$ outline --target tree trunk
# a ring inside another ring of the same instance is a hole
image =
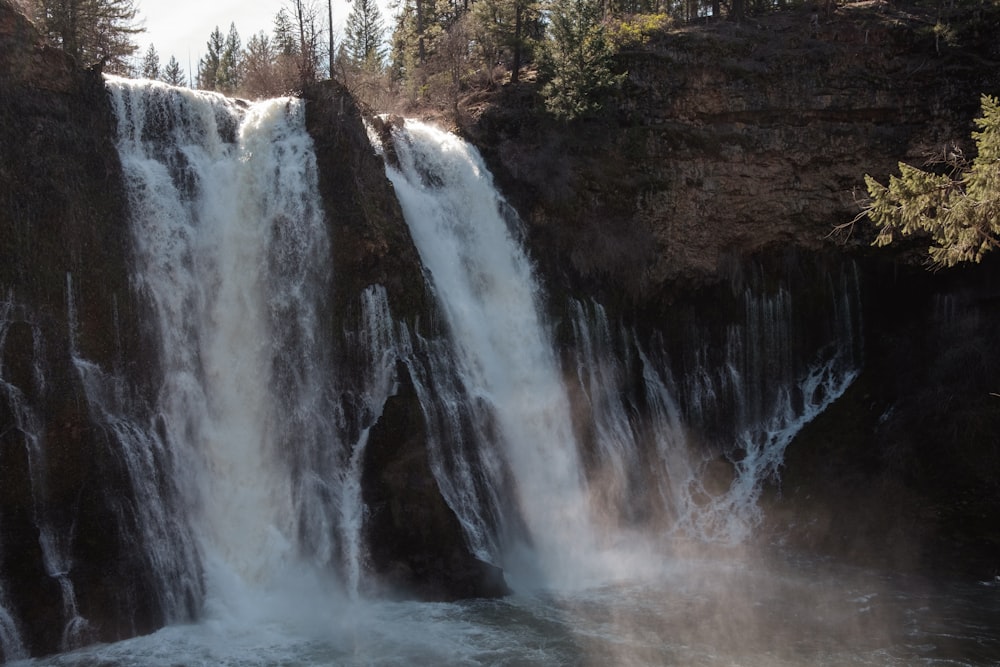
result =
[[[521,67],[522,37],[522,6],[520,0],[515,0],[515,17],[514,36],[513,53],[511,69],[511,83],[516,85],[519,81],[519,71]]]

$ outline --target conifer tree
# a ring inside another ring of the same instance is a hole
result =
[[[154,45],[150,44],[144,56],[141,67],[141,77],[155,80],[160,78],[160,59]]]
[[[986,253],[1000,247],[1000,103],[996,97],[982,96],[982,117],[974,120],[979,130],[972,133],[978,154],[969,165],[959,151],[951,150],[944,161],[951,166],[951,173],[931,173],[900,162],[900,176],[891,176],[885,187],[868,174],[865,178],[871,200],[863,211],[880,229],[874,244],[880,246],[888,245],[899,237],[919,236],[930,238],[929,259],[935,267],[952,266],[961,262],[979,262]]]
[[[473,17],[475,42],[481,64],[489,69],[499,62],[505,62],[509,65],[512,83],[518,83],[521,68],[535,43],[535,35],[539,32],[541,9],[537,0],[478,0],[470,10]]]
[[[162,80],[166,83],[175,86],[187,86],[187,81],[186,76],[175,57],[172,54],[167,64],[163,71]]]
[[[198,88],[204,90],[218,90],[218,76],[223,53],[225,48],[225,38],[217,25],[206,43],[206,55],[200,60],[197,78]]]
[[[242,49],[241,39],[236,29],[235,23],[231,23],[220,57],[216,77],[216,89],[227,94],[233,94],[241,83],[241,71]]]
[[[542,90],[547,108],[558,117],[569,119],[592,113],[601,107],[605,95],[619,85],[624,77],[613,72],[611,67],[614,48],[606,33],[603,21],[603,7],[600,0],[554,0],[550,8],[549,36],[546,52],[546,68],[549,81]]]
[[[278,53],[283,55],[294,56],[298,50],[292,21],[286,9],[282,7],[275,16],[273,34],[274,39],[273,44]]]
[[[347,19],[345,29],[345,48],[350,58],[356,66],[363,67],[372,71],[380,71],[384,65],[385,53],[382,43],[384,32],[384,26],[380,10],[375,0],[353,0],[352,9]]]
[[[71,55],[82,65],[102,63],[105,71],[118,74],[129,74],[130,60],[138,48],[133,38],[144,30],[138,24],[138,13],[133,0],[29,0],[29,11],[31,18],[48,40]]]

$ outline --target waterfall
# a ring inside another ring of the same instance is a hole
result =
[[[166,445],[175,456],[170,474],[179,482],[184,513],[194,529],[206,573],[208,613],[229,613],[243,604],[246,589],[277,592],[288,580],[343,570],[343,559],[357,560],[356,536],[359,494],[351,490],[363,442],[347,442],[329,344],[328,299],[331,290],[330,241],[320,200],[313,144],[305,130],[302,100],[278,99],[248,105],[214,94],[108,77],[107,83],[118,120],[118,144],[130,200],[135,254],[134,283],[153,305],[159,339],[160,389],[156,409]],[[372,371],[377,377],[369,391],[369,423],[392,387],[385,370],[385,353],[376,339]],[[356,537],[341,541],[343,530]]]
[[[860,365],[858,277],[853,267],[828,278],[819,298],[789,279],[779,279],[777,287],[757,277],[757,269],[734,277],[731,297],[733,317],[720,332],[693,319],[686,337],[668,349],[663,332],[644,336],[610,321],[601,305],[570,302],[571,347],[556,354],[553,327],[542,315],[540,290],[521,244],[519,222],[493,186],[491,177],[477,152],[458,138],[414,121],[393,129],[397,166],[386,166],[449,327],[451,350],[426,341],[428,370],[412,371],[430,429],[432,458],[442,491],[461,519],[471,548],[480,557],[503,563],[516,581],[526,558],[535,560],[547,585],[558,585],[623,571],[621,562],[639,563],[641,552],[663,551],[662,540],[682,536],[705,542],[737,543],[746,539],[761,519],[758,502],[764,483],[778,476],[785,449],[802,426],[844,392]],[[803,315],[816,321],[803,327]]]
[[[613,330],[601,305],[574,302],[572,320],[576,381],[591,421],[588,442],[605,512],[618,522],[650,524],[673,535],[682,535],[706,542],[738,543],[748,538],[762,518],[758,502],[764,482],[778,478],[786,448],[801,428],[843,393],[855,378],[861,362],[860,296],[857,267],[850,265],[832,275],[815,277],[822,296],[805,288],[799,295],[788,280],[778,278],[779,285],[770,291],[755,275],[733,291],[732,299],[742,316],[727,325],[721,337],[695,319],[687,325],[674,353],[669,352],[660,332],[644,343],[629,330]],[[808,307],[813,321],[806,327],[795,310]],[[730,480],[717,471],[723,459],[731,469]],[[626,377],[642,377],[641,390],[629,385]],[[653,498],[645,492],[656,488]]]
[[[60,617],[64,622],[61,633],[60,648],[67,650],[81,645],[90,639],[90,630],[87,622],[79,613],[75,589],[70,576],[72,568],[72,544],[75,537],[71,518],[67,516],[66,508],[59,507],[54,500],[48,473],[44,423],[22,389],[4,379],[5,369],[0,364],[0,388],[13,420],[12,428],[18,432],[25,448],[30,488],[32,521],[38,532],[38,542],[45,574],[57,583],[61,599]],[[22,314],[19,319],[30,327],[33,353],[31,380],[40,394],[45,382],[45,369],[41,364],[41,335],[38,327]],[[23,651],[13,617],[6,610],[0,616],[4,639],[3,650],[14,654]],[[0,317],[0,360],[3,353],[9,327],[13,322],[14,302],[9,295]],[[72,300],[67,291],[68,311],[73,312]],[[67,289],[72,285],[67,275]]]
[[[0,392],[0,396],[13,413],[14,424],[24,435],[28,449],[32,451],[32,440],[35,436],[36,430],[33,426],[37,420],[26,407],[22,392],[5,378],[4,354],[9,328],[13,321],[15,306],[12,293],[8,293],[4,301],[0,302]],[[4,589],[4,581],[0,575],[0,662],[27,657],[27,652],[22,639],[18,621],[9,605]],[[0,555],[5,547],[4,542],[0,538]]]
[[[10,661],[24,658],[28,655],[21,638],[18,625],[13,616],[7,607],[8,603],[2,585],[0,585],[0,661]]]
[[[344,540],[344,566],[347,591],[352,598],[357,598],[362,587],[364,505],[362,498],[362,463],[371,427],[379,418],[387,398],[397,392],[395,367],[397,359],[409,358],[412,348],[408,331],[404,325],[396,323],[391,313],[385,288],[379,285],[368,286],[361,296],[361,331],[350,341],[363,357],[362,366],[370,370],[362,388],[361,401],[364,423],[344,471],[340,518],[340,530]]]
[[[510,472],[517,506],[530,533],[531,555],[549,579],[575,577],[583,563],[578,558],[595,550],[586,481],[581,468],[562,372],[540,310],[540,297],[531,266],[505,212],[507,207],[492,185],[491,177],[476,150],[457,138],[427,125],[409,121],[395,141],[400,168],[387,167],[415,243],[428,271],[448,323],[458,375],[466,396],[487,406],[496,423],[496,434],[485,446]],[[465,489],[448,500],[468,522],[471,512],[462,508],[463,499],[480,495],[474,490]],[[520,565],[512,560],[513,548],[507,547],[505,566],[516,578]],[[494,489],[503,486],[503,479],[492,479]]]
[[[79,377],[91,422],[97,426],[124,464],[133,502],[128,507],[118,502],[113,508],[119,525],[128,525],[134,516],[139,532],[136,541],[126,546],[144,561],[147,571],[156,580],[153,593],[157,598],[157,606],[168,622],[190,619],[196,612],[194,603],[202,594],[196,546],[188,526],[176,510],[176,488],[172,480],[163,478],[163,472],[169,469],[170,454],[154,423],[142,422],[149,417],[128,398],[127,382],[119,370],[109,371],[81,356],[77,342],[77,326],[76,301],[71,274],[67,274],[66,283],[69,348],[72,364]],[[77,615],[74,602],[71,612],[73,634],[80,638],[75,642],[64,640],[66,647],[83,643],[87,621]]]

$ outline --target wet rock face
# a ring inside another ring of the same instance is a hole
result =
[[[395,195],[385,175],[385,165],[369,143],[360,111],[344,87],[330,80],[306,90],[308,128],[314,140],[320,176],[320,189],[331,226],[335,292],[330,316],[332,340],[340,368],[348,382],[364,378],[367,372],[348,342],[348,333],[361,328],[359,296],[368,285],[384,285],[392,314],[414,330],[441,336],[434,301],[427,292],[419,258]],[[364,528],[369,567],[379,583],[375,593],[440,600],[502,595],[507,591],[500,570],[473,557],[465,543],[461,524],[442,496],[427,460],[425,419],[405,365],[397,365],[401,391],[389,398],[382,415],[369,432],[363,470],[363,499],[368,510]],[[372,121],[386,146],[391,148],[391,129],[401,118]],[[347,399],[344,408],[355,440],[361,425],[355,407]],[[346,387],[345,395],[360,395],[361,387]]]
[[[141,395],[148,372],[143,353],[151,343],[140,324],[142,308],[128,285],[128,226],[110,110],[100,73],[82,71],[60,51],[44,46],[32,25],[6,0],[0,0],[0,219],[0,415],[0,581],[26,650],[34,654],[54,652],[80,641],[108,641],[150,630],[163,620],[149,592],[149,574],[132,545],[134,526],[121,525],[120,518],[135,499],[114,444],[103,426],[93,420],[71,352],[111,373],[131,373]],[[77,613],[88,620],[86,626],[67,633],[72,620],[64,583],[72,584]],[[55,545],[45,554],[47,542],[54,535]]]
[[[988,258],[984,265],[931,274],[919,268],[867,262],[865,268],[866,364],[860,376],[839,401],[805,428],[788,449],[780,481],[770,493],[762,538],[869,564],[930,571],[934,576],[969,576],[979,581],[992,575],[1000,545],[1000,530],[994,518],[1000,513],[1000,450],[997,446],[1000,418],[996,387],[1000,373],[1000,352],[994,342],[1000,322],[1000,258]]]
[[[500,569],[473,557],[464,542],[463,531],[456,515],[443,499],[429,465],[424,418],[407,370],[401,363],[397,371],[402,380],[399,392],[388,400],[381,418],[371,429],[365,455],[363,497],[368,513],[366,528],[370,565],[377,575],[382,593],[435,601],[444,601],[477,597],[500,597],[509,592]]]

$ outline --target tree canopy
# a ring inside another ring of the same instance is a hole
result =
[[[902,237],[926,237],[930,239],[929,258],[934,267],[952,266],[961,262],[979,262],[987,252],[1000,247],[1000,105],[997,98],[985,95],[981,98],[982,116],[974,121],[979,130],[972,133],[978,155],[970,163],[955,149],[950,150],[944,161],[948,168],[946,173],[933,173],[900,162],[900,176],[890,176],[888,185],[883,185],[869,175],[864,176],[871,199],[863,211],[880,229],[874,245],[885,246]]]
[[[24,4],[34,23],[48,40],[70,54],[82,65],[88,66],[97,63],[102,63],[106,71],[117,74],[129,74],[131,67],[130,59],[139,48],[133,38],[144,30],[138,24],[138,13],[133,0],[27,0]]]

